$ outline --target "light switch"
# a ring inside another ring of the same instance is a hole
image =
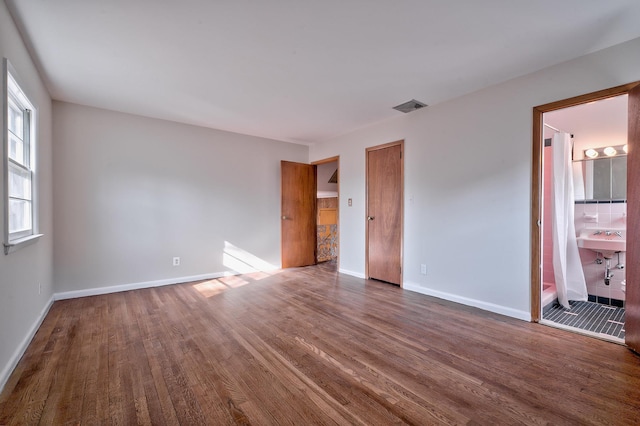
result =
[[[348,201],[348,206],[351,207],[352,205],[352,198],[349,198]]]

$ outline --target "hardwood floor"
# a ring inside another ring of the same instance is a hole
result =
[[[0,396],[0,424],[367,424],[637,424],[640,420],[640,358],[624,347],[556,329],[512,319],[406,291],[392,285],[340,275],[323,265],[268,274],[256,274],[56,302]]]

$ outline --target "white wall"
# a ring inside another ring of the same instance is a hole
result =
[[[53,233],[52,224],[51,119],[51,100],[8,12],[4,2],[0,2],[0,58],[7,57],[14,67],[23,85],[23,89],[37,110],[37,134],[36,151],[37,185],[40,201],[36,211],[39,217],[40,232],[45,234],[38,242],[20,249],[8,255],[0,250],[0,391],[50,305],[53,293],[52,282],[52,249]],[[0,219],[4,213],[4,200],[0,196]],[[0,176],[4,176],[3,165],[0,161]],[[4,122],[5,116],[0,113],[0,123]]]
[[[56,291],[66,297],[95,293],[97,289],[116,286],[132,287],[181,281],[206,275],[214,276],[239,270],[225,260],[225,241],[276,267],[280,266],[280,160],[308,162],[308,147],[71,104],[55,101],[54,106],[54,214],[56,234],[54,255]],[[181,256],[181,267],[172,266],[173,256]]]
[[[317,189],[319,193],[327,194],[325,196],[336,196],[338,189],[338,183],[330,183],[329,181],[338,168],[338,161],[333,161],[331,162],[317,165]]]
[[[341,163],[340,202],[340,266],[342,271],[358,275],[364,274],[365,258],[365,148],[401,139],[405,139],[404,287],[524,319],[530,318],[530,198],[532,135],[532,108],[538,105],[640,80],[640,38],[626,43],[536,72],[441,104],[436,105],[312,146],[310,152],[310,161],[339,155]],[[427,276],[420,274],[420,263],[427,264]],[[347,207],[347,198],[353,198],[353,207]]]

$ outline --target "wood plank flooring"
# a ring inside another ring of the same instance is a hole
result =
[[[240,424],[349,424],[372,425],[399,424],[569,424],[573,425],[634,424],[640,423],[640,358],[623,346],[493,314],[406,291],[391,285],[338,274],[325,265],[283,271],[269,275],[263,273],[56,302],[0,396],[0,424],[153,424],[157,425]]]

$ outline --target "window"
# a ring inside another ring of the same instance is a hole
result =
[[[5,254],[9,253],[12,249],[37,238],[34,210],[35,199],[34,180],[35,175],[34,124],[34,107],[24,93],[17,81],[13,70],[6,58],[3,65],[4,77],[4,109],[5,113],[4,128],[4,183],[5,225],[4,238]]]

